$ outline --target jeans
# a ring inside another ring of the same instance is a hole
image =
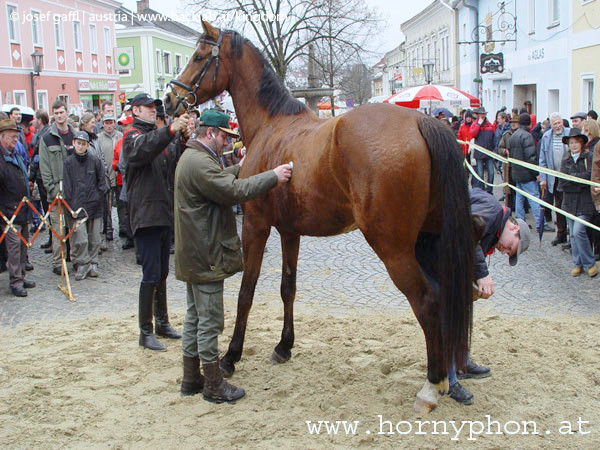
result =
[[[526,200],[528,200],[534,217],[536,226],[539,224],[540,214],[540,204],[534,201],[530,201],[524,196],[518,192],[516,192],[516,217],[521,219],[525,221],[525,212],[524,205]],[[516,187],[535,197],[539,199],[539,191],[537,183],[535,180],[524,183],[517,183]]]
[[[454,385],[458,382],[456,374],[456,367],[454,361],[453,361],[451,367],[448,372],[448,377],[449,387],[450,387]]]
[[[486,170],[488,175],[487,182],[490,183],[494,183],[494,160],[490,158],[486,159],[476,159],[476,165],[475,170],[477,174],[481,179],[485,179],[484,176],[484,170]],[[480,180],[474,180],[474,187],[479,187],[484,190],[491,194],[493,191],[493,187],[484,185]]]
[[[588,269],[595,264],[595,260],[591,245],[584,225],[569,218],[567,220],[571,242],[571,251],[574,265],[577,267]],[[592,218],[588,215],[581,215],[577,217],[589,222]]]

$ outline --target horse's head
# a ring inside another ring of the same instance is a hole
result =
[[[165,94],[164,104],[167,114],[172,115],[203,103],[227,89],[231,71],[227,52],[223,51],[224,32],[212,26],[207,22],[202,20],[204,32],[198,40],[195,51],[181,73],[169,83],[171,90]]]

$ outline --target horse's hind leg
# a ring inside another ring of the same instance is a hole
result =
[[[288,361],[291,357],[291,349],[294,343],[293,308],[296,290],[296,282],[297,264],[300,240],[300,236],[296,234],[281,233],[282,253],[282,270],[281,295],[284,306],[284,323],[280,341],[274,350],[270,358],[272,362],[281,363]]]
[[[232,375],[235,370],[235,363],[240,360],[242,353],[248,317],[252,304],[256,285],[260,272],[265,245],[270,233],[270,227],[260,227],[253,226],[251,218],[247,215],[244,220],[243,231],[244,271],[238,299],[236,322],[233,335],[227,352],[221,360],[220,366],[224,376],[228,377]]]
[[[440,307],[436,291],[423,272],[415,256],[413,248],[394,249],[389,244],[389,238],[385,236],[376,237],[372,236],[366,236],[369,243],[384,263],[393,282],[406,296],[412,309],[424,332],[426,343],[428,363],[427,379],[423,387],[417,396],[414,406],[417,412],[424,413],[430,412],[437,404],[439,393],[445,393],[448,389],[447,368],[445,363],[447,359],[443,353],[443,339],[439,311]]]

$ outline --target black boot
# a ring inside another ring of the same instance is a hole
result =
[[[153,284],[141,282],[140,286],[139,297],[139,324],[140,330],[139,345],[152,350],[166,351],[166,348],[158,341],[153,333],[152,314],[155,285]]]
[[[162,279],[156,286],[154,301],[154,307],[155,329],[157,336],[173,339],[181,339],[182,335],[173,328],[169,322],[167,307],[167,292],[166,279]]]
[[[449,396],[459,403],[466,405],[472,405],[474,398],[473,394],[457,382],[455,385],[450,386],[448,393]]]
[[[235,386],[223,380],[223,376],[218,361],[208,363],[202,362],[202,368],[204,373],[205,381],[203,392],[203,398],[210,402],[217,403],[221,403],[225,402],[232,403],[244,397],[245,391],[241,388]]]
[[[51,250],[52,244],[52,234],[50,231],[48,241],[40,245],[40,248],[44,249],[48,249],[49,247]]]
[[[486,366],[482,366],[475,363],[469,358],[467,361],[466,371],[457,371],[457,379],[479,378],[483,378],[487,377],[491,375],[491,369]]]
[[[181,386],[181,396],[190,396],[198,394],[203,391],[204,383],[204,378],[200,372],[200,362],[198,356],[190,357],[183,356],[183,376]]]

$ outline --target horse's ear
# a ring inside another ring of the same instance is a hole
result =
[[[203,29],[205,34],[210,37],[214,40],[216,41],[218,39],[219,33],[218,29],[214,27],[202,18],[202,23]]]
[[[484,219],[480,216],[476,214],[472,214],[472,228],[474,240],[475,243],[478,243],[481,239],[485,231],[486,224]]]

